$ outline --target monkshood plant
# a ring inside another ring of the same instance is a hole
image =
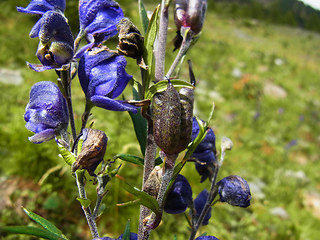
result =
[[[54,139],[64,161],[69,165],[79,193],[78,200],[81,205],[92,235],[92,239],[113,239],[109,237],[100,237],[96,222],[101,204],[107,192],[106,188],[116,176],[123,181],[123,188],[135,196],[137,200],[130,204],[140,204],[139,228],[135,234],[128,223],[124,232],[117,239],[133,239],[146,240],[159,225],[165,214],[185,214],[190,230],[190,240],[217,239],[213,236],[196,236],[200,227],[209,224],[213,205],[218,202],[225,202],[233,206],[246,207],[250,205],[251,196],[249,186],[243,178],[233,175],[216,181],[227,151],[232,149],[232,141],[226,137],[222,137],[220,154],[216,147],[216,135],[208,125],[213,113],[213,109],[208,120],[204,121],[193,115],[194,95],[196,80],[190,59],[188,63],[189,79],[179,79],[179,73],[182,68],[186,54],[198,39],[204,22],[207,5],[207,0],[162,0],[149,20],[142,0],[138,1],[142,27],[140,31],[124,14],[118,3],[112,0],[79,0],[79,15],[80,27],[78,35],[74,38],[64,13],[66,5],[65,0],[32,0],[27,7],[17,7],[20,12],[39,15],[39,19],[30,32],[30,37],[40,39],[36,54],[41,64],[26,63],[35,72],[54,70],[57,74],[57,79],[35,83],[30,92],[30,99],[25,111],[26,128],[34,133],[28,140],[39,145]],[[102,108],[108,111],[129,111],[140,148],[142,157],[119,153],[110,160],[103,160],[107,149],[108,137],[104,132],[87,125],[92,107]],[[25,213],[43,227],[17,226],[0,227],[2,231],[31,235],[48,239],[69,239],[49,221],[34,213],[24,209]],[[117,165],[116,159],[136,164],[143,167],[142,188],[133,187],[117,174],[121,164]],[[72,82],[78,77],[86,100],[83,104],[84,110],[80,129],[76,129],[71,92]],[[169,17],[171,9],[178,34],[174,39],[175,49],[179,49],[176,57],[167,73],[165,73],[165,57]],[[204,189],[195,196],[186,177],[180,174],[181,170],[193,163],[201,178],[200,182],[211,181],[210,189]],[[141,80],[134,79],[126,71],[126,57],[136,59],[137,67],[141,72]],[[96,183],[97,195],[95,204],[87,197],[86,190],[92,182]],[[132,88],[134,100],[117,99],[127,87]],[[109,49],[107,45],[110,38],[117,35],[119,40],[117,49]],[[173,240],[176,233],[171,233]]]

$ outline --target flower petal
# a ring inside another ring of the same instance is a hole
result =
[[[137,111],[137,107],[131,105],[123,101],[119,100],[115,100],[107,97],[101,96],[94,96],[90,98],[91,102],[95,104],[97,106],[108,110],[115,111],[130,111],[136,113]]]
[[[36,134],[31,137],[28,138],[30,142],[37,143],[37,144],[40,143],[47,141],[48,141],[54,138],[55,135],[55,131],[52,129],[47,129],[43,131]]]

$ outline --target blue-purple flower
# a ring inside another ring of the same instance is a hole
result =
[[[213,236],[200,236],[195,239],[196,240],[219,240],[219,239]]]
[[[222,180],[217,183],[221,202],[226,202],[230,204],[230,205],[242,207],[246,208],[250,205],[251,195],[249,186],[246,180],[236,175],[232,175],[222,179]]]
[[[84,51],[104,41],[117,34],[117,25],[124,16],[121,8],[118,3],[112,0],[80,0],[79,3],[80,33],[77,45],[82,36],[86,36],[86,39],[89,44],[83,47],[77,52],[76,57],[81,57]]]
[[[192,190],[190,185],[188,181],[184,176],[179,174],[176,179],[167,197],[166,202],[164,207],[164,211],[170,214],[177,214],[182,213],[187,209],[189,205],[192,201]]]
[[[115,100],[123,91],[128,83],[132,76],[126,73],[125,69],[126,65],[126,61],[124,57],[111,52],[106,48],[101,47],[101,48],[96,47],[89,51],[85,52],[85,53],[80,60],[79,65],[78,74],[81,86],[86,96],[88,101],[99,107],[109,110],[116,111],[136,111],[136,107],[129,104],[124,101],[119,100]]]
[[[40,26],[39,30],[37,34],[40,40],[36,54],[39,60],[43,65],[32,64],[28,64],[31,68],[37,71],[41,71],[56,68],[60,68],[61,66],[70,62],[74,54],[73,49],[73,37],[69,26],[64,16],[61,12],[57,11],[47,11],[40,20]]]
[[[123,234],[122,234],[116,239],[108,237],[95,238],[92,240],[123,240]],[[138,239],[138,235],[135,233],[130,232],[130,240],[136,240]]]
[[[205,181],[208,177],[210,179],[213,175],[215,167],[217,162],[216,158],[215,135],[212,129],[210,128],[209,128],[205,137],[198,145],[197,147],[191,156],[196,162],[195,165],[196,169],[201,176],[201,178],[200,182],[201,182]],[[192,139],[193,140],[196,138],[199,133],[199,126],[195,117],[193,118]]]
[[[37,14],[42,15],[49,11],[53,11],[52,10],[61,12],[62,13],[64,12],[66,5],[65,0],[32,0],[26,8],[21,7],[17,7],[17,10],[20,12],[32,14]],[[41,21],[41,17],[33,27],[29,34],[30,37],[33,38],[38,37],[38,34],[40,29]]]
[[[43,81],[35,84],[31,89],[30,94],[30,98],[29,102],[26,107],[24,118],[26,122],[26,128],[36,134],[29,138],[30,142],[39,143],[53,139],[57,135],[63,131],[66,131],[68,124],[68,114],[66,102],[60,91],[58,87],[55,83],[47,81]]]
[[[199,218],[202,211],[203,210],[207,200],[209,196],[209,192],[205,189],[203,191],[199,193],[199,194],[194,201],[194,205],[196,212],[196,217]],[[210,207],[203,220],[202,225],[208,225],[209,221],[209,220],[211,217],[211,207]]]

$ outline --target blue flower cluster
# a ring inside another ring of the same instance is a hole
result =
[[[214,131],[210,128],[209,128],[205,137],[197,147],[191,156],[192,159],[193,157],[196,161],[195,165],[196,169],[201,176],[201,178],[200,182],[204,182],[207,178],[211,178],[212,176],[217,162],[216,157],[215,136]],[[193,119],[192,140],[193,140],[198,136],[199,132],[199,126],[195,117]]]

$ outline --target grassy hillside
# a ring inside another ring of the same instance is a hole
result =
[[[284,239],[295,240],[318,239],[320,219],[319,203],[320,199],[320,150],[320,82],[320,52],[318,48],[320,37],[317,33],[245,19],[229,18],[208,12],[202,35],[187,57],[192,59],[197,81],[195,114],[206,120],[214,101],[216,109],[210,125],[215,131],[218,141],[223,135],[233,139],[234,147],[227,155],[218,179],[234,174],[239,175],[248,180],[253,196],[252,205],[247,209],[236,208],[225,204],[218,204],[213,209],[210,224],[200,230],[223,240],[240,239],[254,239],[269,240]],[[26,138],[32,134],[24,128],[23,114],[31,86],[38,81],[57,79],[54,72],[35,73],[25,67],[25,61],[38,62],[34,55],[38,42],[27,37],[35,19],[15,12],[12,5],[1,3],[0,20],[5,23],[0,26],[0,68],[20,71],[24,83],[17,85],[0,82],[0,176],[0,224],[24,224],[28,222],[20,210],[21,205],[33,210],[52,221],[73,239],[88,239],[89,234],[79,205],[75,198],[77,192],[70,171],[57,156],[54,142],[32,145]],[[109,139],[106,159],[120,153],[140,154],[129,118],[128,113],[113,113],[94,108],[93,117],[96,127],[107,132]],[[137,228],[138,208],[113,206],[114,201],[118,203],[134,199],[121,188],[117,179],[109,188],[110,192],[104,201],[106,207],[105,214],[99,222],[100,231],[110,236],[117,236],[123,231],[127,218],[131,216],[132,230]],[[153,233],[151,239],[173,239],[173,233],[177,233],[177,240],[184,240],[189,232],[183,215],[165,215],[159,229]],[[182,172],[191,183],[195,196],[205,187],[210,187],[208,182],[201,183],[191,162]],[[140,186],[142,168],[125,163],[120,172],[131,184]],[[75,103],[76,121],[80,121],[84,97],[75,78],[73,93]],[[137,8],[133,3],[127,12],[138,24]],[[128,72],[140,78],[133,61],[129,60]],[[181,77],[187,79],[187,69],[185,64]],[[175,30],[171,28],[168,38],[173,39]],[[174,57],[169,50],[167,65]],[[15,236],[3,236],[3,239],[19,239]],[[173,48],[169,39],[167,48]]]

